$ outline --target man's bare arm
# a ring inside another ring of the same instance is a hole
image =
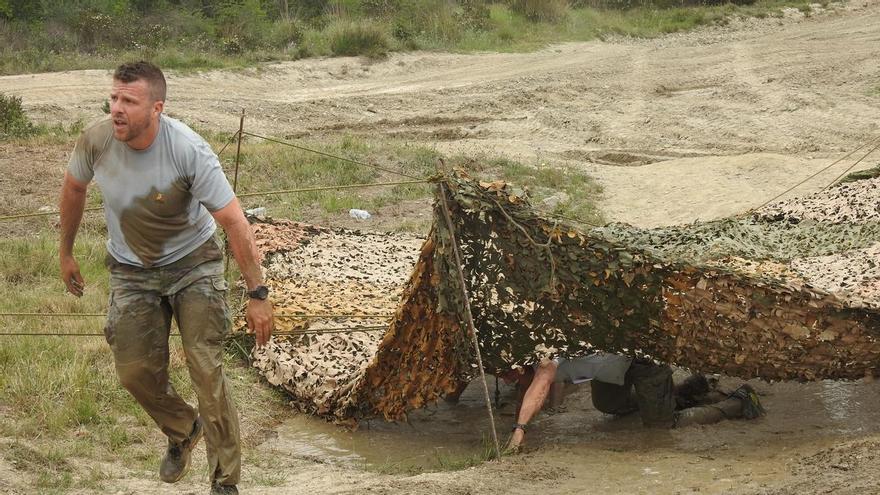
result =
[[[59,205],[60,213],[60,241],[59,246],[60,274],[69,292],[77,296],[82,296],[84,288],[84,282],[77,263],[73,255],[73,248],[78,229],[82,218],[86,197],[88,184],[81,183],[72,177],[69,173],[65,173],[64,181],[62,186]]]
[[[260,257],[249,225],[241,210],[239,202],[236,197],[226,206],[212,213],[215,219],[226,231],[232,253],[246,282],[249,291],[262,284],[262,275],[260,263]],[[271,301],[267,300],[249,299],[246,317],[249,327],[256,335],[257,346],[261,346],[268,342],[274,326]]]
[[[556,372],[558,365],[553,361],[544,361],[536,368],[534,377],[527,389],[523,395],[521,403],[517,413],[517,425],[523,425],[528,424],[532,417],[540,411],[547,397],[549,391],[554,381]],[[517,427],[514,431],[507,448],[512,449],[518,448],[522,442],[524,437],[524,430]]]

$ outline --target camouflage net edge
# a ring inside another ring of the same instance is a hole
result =
[[[441,281],[437,264],[443,265],[445,260],[437,246],[433,230],[422,248],[420,256],[389,330],[381,341],[375,358],[366,371],[361,392],[362,406],[359,411],[361,416],[381,415],[387,420],[405,419],[406,411],[419,408],[440,398],[441,394],[452,391],[459,381],[469,375],[470,351],[467,344],[464,328],[452,314],[442,311],[438,304]]]

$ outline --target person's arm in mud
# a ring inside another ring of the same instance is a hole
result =
[[[228,205],[211,213],[226,232],[232,252],[247,286],[247,290],[252,290],[263,283],[259,253],[250,227],[241,209],[238,199],[234,198]],[[257,346],[261,347],[267,343],[274,327],[273,311],[271,301],[249,298],[246,313],[246,318],[249,328],[255,333]]]
[[[551,387],[555,379],[556,371],[558,366],[556,362],[552,361],[546,361],[538,365],[535,371],[531,383],[525,391],[523,395],[517,415],[517,425],[526,425],[542,408]],[[515,426],[508,448],[518,448],[524,439],[524,428]]]
[[[83,295],[84,285],[84,280],[80,272],[79,266],[73,254],[73,247],[82,217],[86,198],[88,184],[77,181],[68,172],[65,176],[61,191],[59,204],[60,214],[60,240],[59,249],[60,275],[69,293],[79,297]]]

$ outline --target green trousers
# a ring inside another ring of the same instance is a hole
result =
[[[223,276],[222,254],[215,240],[211,239],[181,260],[162,267],[144,268],[119,263],[109,255],[106,262],[110,271],[110,305],[105,331],[106,339],[113,352],[117,374],[123,387],[129,391],[172,442],[181,442],[191,433],[195,417],[202,416],[209,468],[212,480],[222,484],[237,484],[240,478],[241,462],[238,414],[234,406],[223,370],[223,342],[229,331],[229,316],[226,300],[227,284]],[[179,396],[169,382],[169,336],[172,318],[177,322],[190,376],[198,398],[198,412]]]
[[[672,370],[669,366],[637,361],[632,363],[625,376],[625,384],[621,386],[592,380],[591,387],[593,404],[599,411],[609,414],[624,415],[639,411],[644,426],[655,428],[683,427],[698,424],[712,424],[722,420],[742,417],[742,402],[735,398],[728,398],[723,394],[716,393],[705,397],[703,403],[684,409],[678,409],[672,377]]]

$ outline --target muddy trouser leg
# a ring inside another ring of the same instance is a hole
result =
[[[112,285],[107,323],[105,327],[105,337],[113,352],[117,374],[121,383],[172,441],[181,442],[191,433],[196,413],[176,392],[170,384],[168,375],[169,353],[168,342],[171,318],[171,308],[166,298],[162,297],[157,290],[151,290],[154,285],[147,275],[128,278]]]
[[[204,426],[210,476],[212,480],[225,485],[238,485],[241,469],[241,457],[238,413],[233,403],[228,384],[222,369],[223,357],[223,341],[229,330],[228,312],[226,302],[226,283],[222,275],[211,275],[200,279],[170,297],[180,331],[188,367],[193,385],[198,397],[199,410]]]
[[[740,399],[734,398],[728,398],[714,404],[698,406],[681,410],[676,413],[677,418],[676,427],[684,427],[694,425],[703,425],[716,423],[725,419],[733,419],[742,417],[742,403]]]
[[[619,385],[602,382],[595,380],[590,380],[592,401],[595,408],[601,412],[620,416],[629,414],[638,410],[638,403],[632,389],[632,384],[628,381],[623,385]]]
[[[634,361],[627,372],[627,380],[632,382],[639,411],[644,426],[652,428],[672,428],[675,424],[675,402],[673,390],[672,369],[668,366]]]

